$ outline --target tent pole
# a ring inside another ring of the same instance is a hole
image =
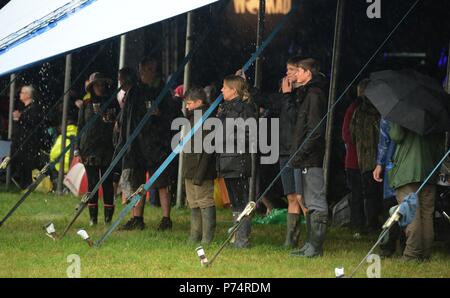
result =
[[[10,85],[10,96],[9,109],[8,130],[8,140],[12,140],[13,126],[13,116],[15,99],[16,79],[16,74],[12,74],[10,77],[11,84]],[[9,164],[7,168],[6,185],[6,190],[9,190],[11,179],[11,164]],[[10,151],[9,157],[10,156],[12,156]]]
[[[334,111],[332,108],[335,102],[337,95],[337,88],[338,84],[341,52],[341,47],[343,27],[344,14],[345,4],[345,0],[338,0],[337,4],[335,30],[333,52],[331,76],[330,89],[329,95],[328,106],[329,115],[327,119],[326,136],[326,148],[324,160],[324,169],[325,189],[327,198],[328,198],[328,194],[331,158],[331,152],[333,143],[332,141],[333,133],[334,115]]]
[[[70,95],[69,89],[71,84],[72,57],[72,54],[68,54],[66,57],[65,76],[64,91],[63,110],[61,126],[61,134],[62,138],[61,147],[61,152],[63,152],[66,146],[67,132],[67,118]],[[63,186],[65,163],[65,155],[61,157],[60,162],[58,174],[57,191],[58,196],[63,194]]]
[[[127,40],[127,36],[128,35],[124,34],[120,37],[120,45],[119,64],[119,70],[125,67],[126,66],[126,62]]]
[[[260,48],[263,41],[264,36],[265,32],[265,28],[266,0],[259,0],[258,19],[257,31],[256,48],[257,51]],[[251,156],[251,175],[249,189],[249,201],[255,201],[256,197],[257,173],[257,154],[253,153]],[[255,66],[255,79],[254,86],[259,89],[261,88],[262,76],[262,57],[260,56],[256,59]],[[257,115],[260,113],[257,111]]]
[[[171,22],[170,24],[171,28],[171,47],[172,57],[170,74],[174,73],[176,71],[178,64],[178,22],[177,18],[174,18]]]
[[[169,25],[167,20],[166,20],[162,22],[163,47],[162,54],[162,65],[163,79],[166,80],[170,74],[170,39],[169,34],[170,30]]]
[[[183,201],[183,158],[184,154],[181,150],[179,157],[178,177],[177,184],[177,189],[176,204],[177,208],[181,208],[185,205]],[[193,37],[192,39],[193,31],[194,12],[189,12],[187,15],[186,45],[185,53],[187,55],[191,52],[193,44]],[[186,64],[185,68],[183,84],[184,88],[184,93],[186,94],[190,87],[191,83],[191,71],[192,65],[190,61]],[[183,115],[186,115],[186,107],[184,101],[182,105],[183,107]],[[185,132],[185,127],[183,126],[181,135],[184,136]]]
[[[449,93],[450,95],[450,44],[449,47],[448,57],[447,64],[447,74],[446,89],[447,93]],[[449,149],[449,134],[450,133],[446,132],[445,147],[447,152]]]

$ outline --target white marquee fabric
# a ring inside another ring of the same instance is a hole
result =
[[[0,76],[11,73],[33,63],[89,45],[163,20],[190,11],[217,1],[218,0],[97,0],[77,12],[58,22],[56,26],[0,53]],[[41,0],[37,1],[23,0],[13,0],[0,10],[0,40],[21,29],[36,20],[45,16],[71,1],[67,0]]]

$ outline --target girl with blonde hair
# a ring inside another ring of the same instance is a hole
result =
[[[217,154],[217,166],[218,177],[224,178],[228,193],[231,202],[234,222],[249,202],[249,179],[251,176],[251,154],[246,150],[238,152],[237,144],[239,138],[245,137],[246,148],[249,148],[249,131],[247,127],[245,129],[245,136],[239,136],[235,133],[231,132],[225,123],[227,119],[233,120],[242,119],[245,121],[250,118],[256,118],[256,109],[252,102],[247,82],[240,76],[232,75],[225,77],[223,87],[221,91],[224,97],[224,102],[220,107],[217,117],[223,122],[223,142],[234,142],[234,148],[233,152],[225,151],[227,152]],[[249,240],[251,229],[251,220],[246,217],[236,235],[234,244],[236,248],[247,248],[249,245]],[[225,146],[223,147],[229,149]]]

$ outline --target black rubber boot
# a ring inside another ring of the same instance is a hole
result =
[[[215,231],[216,227],[216,208],[214,207],[211,207],[207,208],[201,209],[202,227],[202,244],[203,244],[207,245],[211,243],[214,238]]]
[[[191,225],[189,241],[196,243],[200,243],[200,242],[202,238],[202,213],[200,209],[201,208],[195,208],[191,209]]]
[[[98,221],[98,206],[89,206],[90,224],[90,226],[94,226],[97,225]]]
[[[301,256],[308,248],[311,244],[310,245],[311,233],[311,216],[308,212],[305,217],[306,225],[306,230],[307,236],[305,240],[305,244],[299,249],[292,251],[291,254],[293,256]]]
[[[115,210],[115,207],[106,207],[105,206],[104,211],[105,224],[110,224],[112,221]]]
[[[245,217],[241,220],[242,222],[240,226],[235,235],[236,235],[234,246],[239,249],[245,248],[249,248],[250,244],[251,223],[251,218]]]
[[[299,214],[293,214],[289,213],[288,215],[287,213],[287,228],[286,239],[284,245],[285,248],[295,248],[299,245],[298,244],[300,233],[300,231]]]
[[[311,226],[310,245],[303,253],[303,257],[311,258],[321,256],[323,255],[323,244],[325,240],[327,228],[328,218],[328,214],[320,212],[315,212],[311,214]]]

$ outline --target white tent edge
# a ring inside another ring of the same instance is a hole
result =
[[[140,0],[127,0],[130,4],[126,8],[122,7],[118,10],[116,5],[123,0],[98,0],[89,6],[63,21],[54,28],[19,45],[0,55],[0,78],[33,66],[82,49],[86,47],[95,45],[147,26],[197,9],[217,2],[219,0],[190,0],[189,5],[181,6],[174,10],[173,5],[176,1],[179,5],[179,0],[165,0],[166,5],[161,6],[157,8],[153,7],[156,1]],[[103,25],[93,32],[92,27],[92,23],[85,22],[95,15],[96,20],[96,24],[100,23]],[[151,15],[147,13],[150,8],[156,8]],[[70,32],[75,38],[69,38],[66,32]],[[116,22],[122,18],[126,19],[128,22]],[[133,15],[135,18],[124,18],[124,16]],[[105,10],[107,6],[110,10]]]

